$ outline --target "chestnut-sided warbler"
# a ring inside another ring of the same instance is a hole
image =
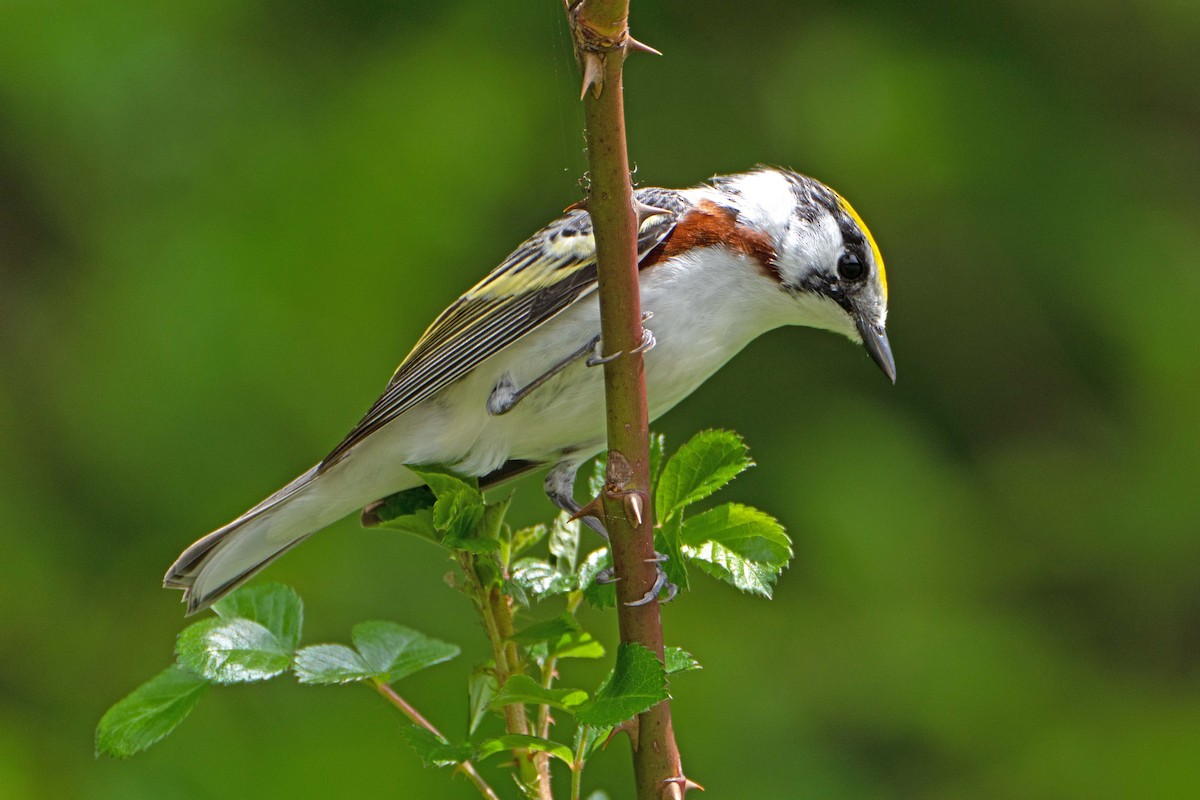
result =
[[[384,392],[346,438],[318,464],[233,521],[192,544],[167,571],[164,586],[183,589],[189,614],[207,607],[294,546],[335,521],[383,497],[422,484],[405,465],[441,464],[479,479],[483,488],[546,465],[545,491],[560,509],[579,510],[572,494],[576,470],[605,446],[603,370],[589,368],[603,361],[596,284],[597,269],[591,220],[586,210],[575,207],[525,241],[491,273],[452,304],[429,327],[393,375]],[[784,325],[803,325],[838,332],[861,344],[892,382],[895,367],[886,335],[887,288],[883,259],[863,220],[841,196],[814,179],[786,170],[761,167],[748,173],[715,177],[708,184],[685,190],[646,188],[635,191],[640,220],[638,245],[648,403],[651,420],[672,408],[759,334]]]

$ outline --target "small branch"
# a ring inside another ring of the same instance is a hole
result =
[[[512,676],[521,672],[517,645],[511,641],[514,629],[510,599],[496,588],[484,586],[475,565],[475,556],[465,551],[455,551],[458,562],[467,579],[469,591],[480,613],[493,653],[497,682],[501,688]],[[538,758],[538,754],[525,749],[513,750],[523,785],[534,788],[541,800],[552,800],[550,773],[548,759]],[[504,705],[506,728],[510,734],[528,735],[530,730],[526,707],[521,704]]]
[[[427,730],[444,741],[446,740],[436,727],[426,719],[388,684],[374,681],[371,683],[381,695],[395,706],[413,723]],[[499,800],[498,796],[470,761],[463,761],[457,767],[477,789],[485,800]]]
[[[663,658],[663,636],[658,602],[633,607],[630,603],[643,597],[655,583],[657,566],[654,556],[652,511],[649,498],[649,432],[643,355],[636,350],[642,339],[642,315],[638,281],[637,238],[638,226],[629,171],[623,111],[622,65],[629,49],[648,49],[630,39],[628,29],[629,0],[573,0],[565,5],[582,76],[591,182],[587,206],[593,222],[598,262],[598,290],[605,354],[625,353],[604,365],[608,440],[608,473],[602,497],[617,584],[619,625],[622,642],[638,642]],[[638,800],[661,800],[682,778],[681,761],[673,733],[669,702],[664,701],[638,717],[638,742],[633,758]]]

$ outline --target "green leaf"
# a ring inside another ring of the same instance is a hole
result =
[[[773,585],[783,570],[782,566],[762,563],[748,560],[717,542],[711,541],[700,547],[685,546],[684,551],[689,561],[708,574],[742,591],[759,595],[768,599],[772,597]]]
[[[365,527],[380,527],[412,534],[435,542],[439,540],[432,518],[432,510],[436,502],[436,497],[431,489],[425,484],[389,496],[365,509],[361,519]]]
[[[555,595],[571,591],[576,587],[575,575],[564,575],[548,562],[542,559],[530,558],[519,559],[512,567],[511,580],[539,600]]]
[[[520,529],[514,532],[511,537],[510,552],[510,560],[531,548],[547,536],[548,532],[548,527],[542,523],[532,526]]]
[[[683,672],[702,669],[701,665],[691,654],[679,647],[667,646],[664,651],[665,661],[665,668],[667,675],[671,675]]]
[[[512,640],[529,647],[533,655],[540,659],[550,656],[558,658],[602,658],[605,651],[602,644],[591,635],[583,630],[573,616],[565,612],[560,616],[535,623],[514,634]]]
[[[443,543],[450,547],[477,552],[488,552],[498,548],[498,542],[479,535],[478,529],[484,518],[485,512],[484,498],[478,487],[478,479],[462,476],[442,467],[428,465],[414,466],[409,465],[410,469],[425,482],[436,498],[433,508],[432,520],[434,527],[444,535]]]
[[[438,640],[399,624],[383,621],[357,623],[352,630],[352,641],[365,662],[372,670],[372,677],[386,683],[391,683],[416,672],[454,658],[461,652],[457,645]]]
[[[652,652],[640,644],[632,643],[623,643],[619,646],[616,664],[613,671],[592,700],[577,708],[575,714],[581,724],[597,727],[614,726],[647,710],[668,697],[666,686],[666,673],[662,664]]]
[[[715,541],[747,560],[781,567],[787,563],[793,555],[791,542],[780,523],[768,514],[755,508],[735,503],[728,503],[687,519],[684,523],[681,535],[681,544],[699,547],[710,541]]]
[[[581,628],[571,615],[565,612],[556,617],[534,623],[513,634],[511,640],[521,644],[530,644],[554,641],[565,635],[581,632]]]
[[[494,710],[501,710],[504,706],[518,703],[522,704],[547,705],[570,712],[588,699],[587,693],[580,689],[569,688],[553,689],[546,689],[527,675],[514,675],[501,687],[499,692],[489,705]]]
[[[258,623],[274,634],[283,648],[290,652],[295,650],[300,641],[303,618],[303,604],[298,594],[290,587],[276,583],[266,583],[239,588],[213,606],[213,610],[222,618],[244,618]]]
[[[178,666],[173,665],[142,685],[109,709],[100,720],[96,733],[96,753],[116,758],[128,758],[146,749],[170,733],[191,711],[208,690],[210,683]]]
[[[284,646],[276,635],[262,624],[245,618],[217,618],[203,620],[188,627],[178,636],[176,650],[180,666],[206,680],[221,684],[245,683],[269,679],[286,671],[291,664],[292,650]]]
[[[475,490],[466,489],[439,495],[433,510],[433,521],[436,528],[444,532],[447,543],[451,540],[465,540],[475,537],[477,527],[484,517],[485,506],[481,496]]]
[[[480,760],[485,759],[497,753],[514,750],[527,750],[545,752],[569,765],[573,764],[573,753],[566,745],[539,737],[529,735],[513,734],[508,734],[485,740],[479,744],[476,751]]]
[[[360,623],[353,628],[352,636],[356,649],[336,644],[322,644],[302,648],[295,657],[295,673],[302,684],[334,684],[371,679],[386,683],[391,683],[418,671],[453,658],[461,652],[456,645],[437,640],[395,623],[377,621]]]
[[[581,753],[585,762],[591,755],[603,745],[612,730],[612,726],[606,726],[596,727],[580,724],[576,728],[573,741],[573,751]]]
[[[426,766],[444,767],[456,765],[470,758],[471,754],[470,748],[466,745],[451,745],[444,739],[421,727],[413,725],[403,728],[403,734]]]
[[[721,430],[710,430],[697,433],[667,461],[657,484],[655,502],[656,518],[663,524],[683,508],[704,498],[721,488],[741,472],[753,465],[744,442],[735,432]]]
[[[690,587],[690,582],[687,570],[687,561],[683,553],[681,540],[683,515],[677,514],[664,524],[657,528],[655,532],[655,545],[656,551],[666,556],[666,560],[660,565],[670,582],[675,585],[680,592],[687,591]]]
[[[336,644],[320,644],[302,648],[296,653],[293,668],[300,683],[328,685],[364,680],[373,677],[372,669],[355,650],[347,646]]]
[[[472,477],[464,476],[443,467],[435,465],[422,465],[414,466],[410,465],[407,467],[424,482],[436,497],[466,491],[479,492],[477,479]]]
[[[553,521],[550,531],[548,548],[550,553],[555,558],[555,565],[561,573],[571,573],[575,571],[578,551],[580,532],[580,524],[579,520],[571,521],[565,512],[560,512]]]
[[[495,674],[494,662],[489,661],[476,667],[469,676],[468,683],[469,714],[468,723],[468,736],[473,736],[476,731],[490,709],[490,704],[499,691],[498,683]]]
[[[776,520],[760,510],[731,502],[690,518],[684,522],[681,537],[685,557],[705,572],[743,591],[770,598],[773,585],[793,554],[790,539]]]
[[[510,493],[502,499],[495,502],[485,504],[485,513],[482,531],[485,536],[499,540],[504,519],[511,504],[514,494]]]
[[[611,560],[608,547],[591,552],[580,567],[578,573],[579,584],[583,591],[585,599],[593,606],[600,609],[616,607],[616,592],[614,583],[600,583],[596,581],[597,576],[605,570],[611,567]]]

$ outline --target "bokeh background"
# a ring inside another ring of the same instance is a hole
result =
[[[641,184],[679,186],[762,162],[788,165],[831,182],[866,216],[888,259],[899,384],[890,388],[863,352],[827,334],[791,328],[765,336],[657,426],[677,445],[702,426],[734,427],[745,435],[759,463],[728,494],[777,514],[797,540],[797,557],[769,603],[707,581],[665,610],[668,639],[694,652],[706,669],[675,681],[675,720],[688,767],[716,798],[1176,798],[1200,795],[1200,44],[1200,4],[1176,1],[723,3],[634,1],[635,33],[667,54],[630,60],[627,77],[631,152]],[[513,3],[356,0],[53,3],[12,0],[0,4],[0,795],[6,798],[475,797],[468,784],[420,767],[400,737],[402,719],[368,691],[275,685],[214,691],[170,739],[128,763],[93,758],[93,725],[108,706],[168,663],[183,612],[159,576],[184,546],[310,465],[350,428],[435,313],[579,194],[585,163],[575,70],[558,0]],[[307,642],[342,640],[359,619],[391,618],[464,645],[464,657],[407,681],[403,691],[448,732],[465,728],[465,673],[486,649],[467,602],[441,584],[449,565],[433,547],[341,523],[268,571],[307,598]],[[620,741],[588,772],[588,785],[628,796],[628,746]],[[518,485],[517,522],[548,516],[535,479]],[[593,681],[605,666],[582,664],[567,679]],[[612,641],[611,614],[586,617]]]

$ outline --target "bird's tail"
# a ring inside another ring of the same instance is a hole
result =
[[[164,578],[164,587],[183,589],[189,615],[206,608],[249,579],[277,558],[313,534],[361,506],[357,499],[337,501],[328,496],[342,494],[322,489],[328,474],[320,474],[315,466],[236,519],[192,544],[169,569]]]

